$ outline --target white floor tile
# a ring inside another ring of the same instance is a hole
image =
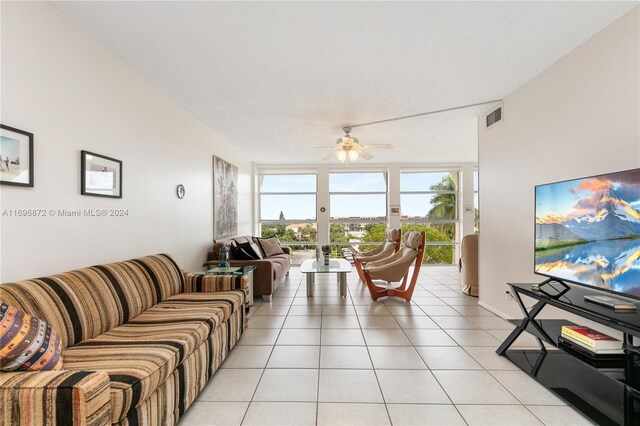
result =
[[[482,425],[493,426],[515,426],[542,425],[531,412],[528,411],[527,408],[521,405],[456,405],[457,408],[470,426]]]
[[[461,316],[433,316],[432,318],[434,322],[438,324],[439,327],[446,330],[455,329],[468,329],[472,330],[481,328],[479,325],[471,321],[464,316],[460,315]]]
[[[411,343],[403,331],[396,329],[363,329],[362,332],[368,346],[411,346]]]
[[[315,425],[316,421],[316,403],[292,402],[252,402],[250,405],[242,424],[259,426],[266,425],[276,425],[274,426],[285,425],[291,426],[298,425]]]
[[[372,369],[373,367],[366,346],[323,346],[321,349],[320,364],[320,368],[327,369]]]
[[[430,317],[426,316],[398,316],[394,318],[401,328],[406,329],[438,329],[440,328]]]
[[[485,346],[497,348],[502,342],[484,330],[446,330],[447,334],[453,338],[460,346]]]
[[[249,321],[248,328],[281,328],[285,320],[286,316],[260,316],[254,315]]]
[[[359,316],[360,324],[363,329],[395,329],[400,328],[393,316],[379,316]]]
[[[364,402],[379,403],[383,402],[382,396],[373,370],[362,370],[320,369],[319,402]]]
[[[280,329],[269,329],[251,328],[247,328],[244,332],[237,344],[242,346],[251,345],[274,345],[278,336]]]
[[[295,328],[299,329],[312,328],[321,328],[321,316],[288,316],[284,324],[283,328]]]
[[[356,311],[353,306],[349,305],[344,306],[322,306],[322,315],[329,316],[352,315],[356,315]]]
[[[510,392],[524,405],[545,405],[549,406],[556,405],[566,405],[564,401],[540,384],[534,379],[522,371],[492,371],[491,374]]]
[[[236,346],[229,354],[220,367],[220,368],[225,369],[239,368],[243,369],[250,368],[264,368],[271,352],[273,346]]]
[[[320,346],[275,346],[267,364],[267,368],[319,368],[319,360]]]
[[[292,298],[272,298],[272,301],[268,304],[275,305],[286,306],[290,306],[292,303],[294,299]]]
[[[484,329],[503,330],[514,330],[514,324],[499,317],[495,316],[467,316],[468,319],[479,325]]]
[[[415,426],[424,425],[443,426],[466,425],[463,419],[453,405],[401,404],[386,404],[393,426]]]
[[[320,403],[318,406],[318,425],[337,426],[352,426],[361,425],[365,426],[384,425],[390,425],[389,418],[384,404],[364,404],[342,403]]]
[[[527,406],[528,409],[540,420],[547,426],[580,426],[595,425],[591,421],[578,412],[574,408],[567,406]]]
[[[321,329],[293,329],[283,328],[281,331],[276,344],[279,345],[320,345],[320,339]]]
[[[397,347],[373,346],[368,348],[375,369],[410,369],[412,370],[427,369],[427,366],[418,353],[413,347]]]
[[[178,426],[223,426],[240,425],[249,404],[248,402],[196,402],[192,404],[184,415],[180,420]]]
[[[254,401],[313,402],[317,401],[318,373],[319,370],[311,369],[266,369],[260,381],[253,400]]]
[[[446,333],[441,330],[417,329],[405,329],[404,332],[414,346],[457,346],[456,342]]]
[[[322,329],[359,329],[360,327],[358,320],[358,317],[354,316],[338,315],[334,316],[330,315],[324,315],[322,318]]]
[[[324,347],[326,345],[335,346],[364,346],[365,342],[362,333],[361,329],[325,329],[327,328],[321,330],[321,343]]]
[[[356,305],[355,309],[358,315],[364,316],[379,315],[383,315],[387,316],[391,315],[391,311],[383,304],[377,305],[364,305],[360,306]]]
[[[487,371],[481,371],[469,370],[465,371],[453,370],[437,370],[432,372],[449,396],[454,404],[519,404],[518,400],[512,395],[494,378]]]
[[[289,315],[296,316],[316,316],[322,314],[322,306],[291,306],[289,311]]]
[[[287,315],[289,311],[289,306],[267,304],[263,304],[256,310],[255,315],[258,316],[273,316],[271,315],[282,316]]]
[[[416,349],[426,363],[429,369],[434,370],[482,370],[482,366],[475,361],[473,357],[460,347],[441,347],[432,346],[428,347],[416,347]]]
[[[263,371],[262,369],[218,369],[209,382],[203,389],[198,396],[197,401],[204,401],[215,402],[224,401],[250,401],[255,391]]]
[[[392,315],[397,316],[405,316],[409,315],[414,316],[426,316],[425,312],[421,308],[414,304],[406,305],[388,306],[388,310],[390,311]]]
[[[451,402],[443,390],[434,377],[432,373],[426,370],[376,370],[378,378],[386,403],[407,403],[440,404],[450,404]]]
[[[495,353],[496,348],[492,347],[465,347],[462,348],[468,353],[484,368],[488,370],[520,370],[517,366],[504,357]]]
[[[456,316],[460,314],[460,313],[450,306],[443,305],[439,306],[426,305],[421,307],[427,315],[443,316],[452,315]]]

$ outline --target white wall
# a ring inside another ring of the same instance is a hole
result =
[[[239,167],[239,234],[252,233],[251,165],[240,153],[224,143],[192,116],[175,104],[155,86],[131,69],[103,46],[88,36],[47,3],[1,3],[1,123],[35,133],[35,189],[1,186],[0,209],[128,209],[129,217],[100,218],[82,217],[1,217],[1,282],[61,272],[74,268],[161,252],[172,253],[181,267],[188,270],[202,265],[213,238],[213,212],[212,155],[217,155]],[[80,195],[80,153],[82,149],[114,157],[123,161],[123,199],[105,199]],[[174,195],[179,182],[186,186],[186,197],[181,201]]]
[[[480,270],[480,301],[500,312],[516,318],[521,315],[516,303],[505,300],[506,282],[541,282],[544,278],[533,274],[534,186],[538,184],[640,167],[640,55],[639,6],[625,15],[504,99],[504,121],[488,129],[484,128],[484,119],[479,120],[480,228],[479,266]]]

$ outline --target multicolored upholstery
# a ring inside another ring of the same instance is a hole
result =
[[[64,370],[87,375],[100,374],[108,389],[107,415],[80,397],[70,400],[65,423],[84,424],[175,424],[238,340],[246,327],[246,309],[247,279],[242,277],[210,276],[183,273],[168,255],[157,255],[106,265],[99,265],[49,277],[8,284],[0,286],[0,300],[46,319],[59,327],[64,347]],[[24,404],[43,403],[38,401],[40,397],[51,396],[43,389],[48,386],[54,393],[68,387],[81,395],[94,398],[93,390],[88,388],[86,383],[73,384],[67,380],[45,380],[44,376],[31,376],[23,383],[24,372],[0,376],[0,400],[9,410],[0,417],[0,426],[14,424],[17,418],[21,424],[56,424],[60,418],[37,410],[24,413],[18,407]],[[27,386],[28,390],[18,391],[19,386]]]
[[[62,369],[62,346],[60,338],[56,331],[45,321],[30,315],[21,310],[0,302],[0,371],[56,371]]]

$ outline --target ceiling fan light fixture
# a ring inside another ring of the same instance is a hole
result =
[[[346,163],[347,159],[347,152],[343,150],[339,150],[336,154],[337,159],[342,163]]]
[[[358,152],[357,151],[352,149],[347,152],[347,155],[350,162],[354,162],[358,160],[359,156]]]

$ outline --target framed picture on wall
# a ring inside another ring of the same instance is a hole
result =
[[[122,198],[122,161],[102,155],[82,150],[81,153],[81,194],[85,195],[114,198]]]
[[[214,239],[218,239],[230,237],[237,235],[238,221],[238,168],[216,156],[213,156],[213,177],[214,199]]]
[[[30,187],[34,187],[34,172],[33,149],[34,139],[33,134],[22,130],[0,124],[0,183],[4,185],[8,185]]]

